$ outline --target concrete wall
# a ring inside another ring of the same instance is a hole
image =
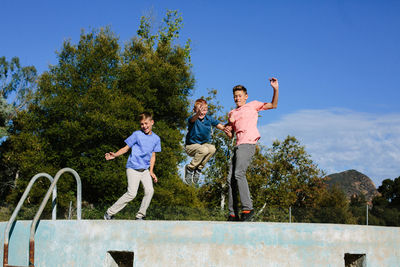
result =
[[[46,266],[50,267],[61,266],[116,266],[107,251],[130,251],[134,253],[133,266],[283,266],[344,266],[344,253],[359,254],[366,254],[366,266],[400,266],[400,228],[349,225],[281,223],[259,223],[187,221],[137,221],[119,220],[107,221],[93,220],[71,221],[44,221],[40,222],[35,235],[35,266]],[[9,245],[9,265],[28,265],[28,249],[30,226],[31,221],[18,221],[13,229]],[[1,244],[3,245],[5,222],[0,222]],[[3,260],[3,248],[0,253]]]

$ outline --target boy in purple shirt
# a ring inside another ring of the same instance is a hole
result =
[[[274,92],[271,104],[258,101],[246,102],[248,98],[247,90],[243,85],[238,85],[233,88],[234,101],[238,107],[228,113],[229,126],[225,127],[225,132],[231,139],[234,132],[236,135],[236,144],[234,148],[233,155],[228,176],[229,196],[229,212],[228,221],[239,221],[238,203],[237,190],[239,192],[242,208],[241,221],[248,221],[253,217],[254,213],[252,202],[246,177],[246,172],[248,167],[255,152],[255,146],[260,137],[257,127],[258,112],[262,110],[274,109],[277,108],[279,88],[278,80],[274,78],[270,78],[269,80]]]
[[[115,152],[110,152],[105,154],[106,160],[111,160],[127,152],[131,149],[131,153],[126,164],[126,169],[128,184],[127,192],[116,201],[105,213],[104,218],[106,220],[112,219],[114,215],[126,206],[128,202],[132,201],[136,196],[139,186],[140,181],[144,188],[144,194],[139,211],[136,215],[136,220],[143,220],[146,216],[146,211],[151,201],[154,192],[152,178],[156,184],[158,182],[157,178],[153,171],[156,158],[156,152],[161,152],[161,144],[160,139],[156,134],[152,132],[152,127],[154,123],[151,113],[144,112],[139,115],[141,130],[133,132],[132,135],[125,140],[126,146]]]

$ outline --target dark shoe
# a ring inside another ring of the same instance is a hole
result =
[[[227,221],[239,221],[239,217],[234,215],[229,215]]]
[[[104,215],[104,220],[111,220],[115,217],[111,215],[110,215],[106,212]]]
[[[201,170],[197,169],[194,171],[192,178],[193,180],[194,185],[195,184],[197,184],[199,180],[201,174]]]
[[[145,220],[145,217],[137,218],[137,216],[135,220]]]
[[[245,210],[243,211],[242,212],[241,217],[241,221],[251,221],[254,215],[254,210]]]
[[[190,185],[194,182],[193,181],[194,170],[190,170],[192,169],[188,168],[188,165],[186,165],[185,168],[185,180],[184,180],[186,184]]]

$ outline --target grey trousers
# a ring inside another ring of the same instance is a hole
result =
[[[153,182],[149,170],[144,170],[146,171],[141,172],[128,168],[126,169],[127,175],[128,185],[127,192],[116,201],[107,211],[108,215],[113,215],[117,213],[121,210],[131,201],[136,197],[140,181],[142,183],[144,190],[144,194],[139,211],[136,215],[136,218],[141,218],[146,216],[146,211],[150,204],[152,197],[154,193]]]
[[[242,210],[252,210],[253,206],[251,197],[246,176],[246,172],[251,162],[251,160],[255,152],[255,144],[242,144],[235,147],[233,151],[233,156],[231,160],[230,168],[227,180],[229,189],[229,200],[228,206],[230,215],[239,215],[238,204],[238,191],[242,206]]]

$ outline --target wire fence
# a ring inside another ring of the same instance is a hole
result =
[[[292,223],[321,223],[348,224],[369,225],[370,209],[370,205],[361,205],[349,209],[345,207],[306,207],[290,207],[286,208],[275,206],[268,206],[255,210],[254,216],[252,222],[269,222]],[[186,220],[209,221],[226,221],[229,213],[225,206],[223,210],[219,207],[211,208],[198,207],[198,208],[183,206],[167,206],[151,205],[148,210],[146,216],[148,220]],[[135,215],[139,207],[138,203],[134,205],[129,205],[116,215],[115,219],[135,219]],[[83,209],[83,217],[89,219],[95,219],[102,215],[97,212],[91,213],[87,209]]]
[[[373,225],[383,225],[377,222],[376,217],[371,212],[370,205],[360,205],[355,207],[290,207],[286,208],[277,206],[266,206],[255,210],[254,216],[252,222],[269,222],[292,223],[321,223],[344,224]],[[229,213],[225,205],[224,209],[217,207],[212,208],[198,207],[190,207],[181,205],[173,206],[150,205],[146,216],[148,220],[177,220],[200,221],[226,221]],[[100,206],[86,205],[82,207],[82,219],[103,219],[104,212],[109,206]],[[134,202],[129,204],[115,216],[115,219],[130,220],[134,220],[141,202]],[[73,219],[77,216],[73,205],[70,205],[69,209],[59,212],[58,219]],[[30,220],[37,209],[37,206],[29,208],[23,208],[17,219],[21,219]],[[42,219],[51,219],[51,206],[43,213]],[[5,221],[8,220],[10,213],[13,209],[9,209],[1,219]]]
[[[267,207],[257,212],[254,217],[253,221],[266,222],[277,222],[300,223],[326,223],[349,224],[369,225],[369,218],[370,208],[369,204],[364,206],[352,207],[348,210],[341,207],[314,207],[316,208],[292,207],[285,208],[279,207]]]

